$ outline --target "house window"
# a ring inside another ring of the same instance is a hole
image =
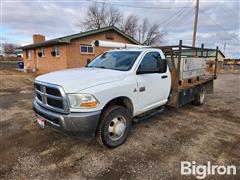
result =
[[[27,50],[26,53],[26,57],[29,61],[31,58],[31,50]]]
[[[94,51],[93,46],[89,45],[80,45],[80,52],[83,53],[90,54],[94,53]]]
[[[39,52],[38,53],[38,57],[40,57],[40,58],[45,56],[45,52],[44,48],[41,48]]]
[[[51,51],[52,56],[59,57],[60,55],[59,47],[58,46],[54,46],[52,52]]]

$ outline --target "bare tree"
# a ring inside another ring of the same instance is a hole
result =
[[[105,16],[105,4],[104,4],[101,6],[97,6],[97,4],[95,3],[88,8],[86,17],[85,18],[81,24],[84,28],[88,30],[93,29],[98,29],[104,26]]]
[[[134,38],[139,40],[142,44],[147,45],[158,45],[162,43],[163,39],[164,33],[160,32],[158,24],[150,24],[148,20],[146,19],[142,20],[139,24],[139,18],[135,15],[130,15],[125,18],[124,17],[122,13],[117,9],[111,6],[108,6],[104,3],[101,4],[97,3],[92,3],[94,4],[90,5],[87,11],[87,14],[84,20],[80,24],[85,30],[97,29],[108,26],[115,26],[119,28],[124,32],[130,36]]]
[[[120,27],[122,31],[129,35],[129,36],[134,37],[136,36],[138,28],[138,17],[134,15],[129,15],[123,23],[121,27]]]
[[[111,6],[110,6],[106,9],[108,10],[106,16],[107,16],[105,20],[105,25],[108,26],[119,26],[119,25],[121,21],[123,16],[121,12],[117,9]]]
[[[89,30],[94,29],[98,29],[107,26],[118,26],[122,18],[122,16],[121,12],[117,9],[113,8],[112,6],[108,6],[104,3],[101,5],[96,4],[98,3],[94,3],[88,8],[87,13],[87,14],[84,20],[79,24],[85,29]]]
[[[19,46],[15,44],[11,43],[4,43],[3,46],[3,50],[5,55],[7,56],[11,55],[15,53],[15,48],[16,50]]]
[[[138,38],[139,42],[140,42],[145,45],[160,45],[163,41],[164,33],[161,32],[158,24],[150,24],[148,20],[146,19],[144,19],[142,23],[139,27],[138,34]]]

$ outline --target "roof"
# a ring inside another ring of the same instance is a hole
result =
[[[133,38],[128,35],[119,29],[114,26],[109,26],[107,27],[101,28],[83,32],[62,37],[49,40],[39,43],[32,44],[21,47],[23,49],[30,49],[45,46],[57,44],[61,44],[70,43],[72,39],[80,38],[96,34],[112,30],[118,33],[126,38],[130,41],[135,44],[141,44]]]
[[[223,51],[219,50],[220,55],[224,58],[225,58],[225,55],[221,52]],[[214,53],[212,54],[216,53],[216,51],[211,53]]]

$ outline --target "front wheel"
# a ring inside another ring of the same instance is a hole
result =
[[[98,129],[96,138],[99,143],[109,148],[113,148],[119,146],[124,143],[128,136],[130,132],[132,124],[132,119],[126,108],[125,108],[121,106],[114,105],[109,107],[105,110],[101,116],[100,123]]]

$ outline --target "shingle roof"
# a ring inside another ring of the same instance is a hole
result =
[[[70,35],[58,38],[49,40],[39,43],[32,44],[21,47],[23,49],[30,49],[43,46],[58,44],[65,43],[71,43],[69,42],[73,39],[79,38],[96,34],[111,30],[113,30],[120,34],[126,38],[130,41],[135,44],[141,44],[133,38],[128,35],[119,29],[113,26],[109,26],[102,28],[93,30],[82,32],[75,34]]]

